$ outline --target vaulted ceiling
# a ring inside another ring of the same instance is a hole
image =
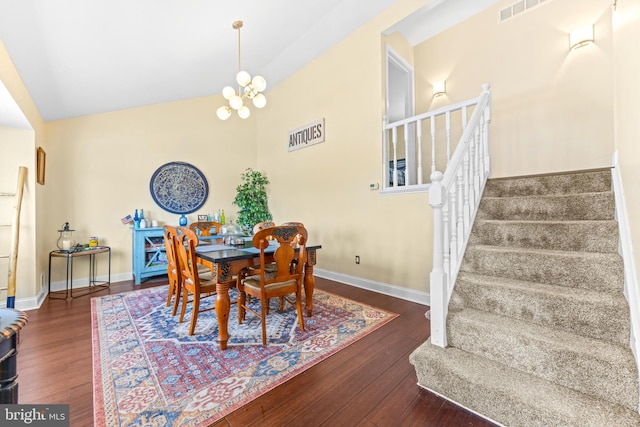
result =
[[[0,37],[44,120],[50,121],[220,93],[223,86],[233,83],[237,67],[237,31],[231,27],[234,20],[244,20],[241,32],[241,60],[243,69],[266,78],[269,89],[392,4],[395,0],[240,0],[222,2],[203,0],[0,0]],[[433,0],[421,11],[390,29],[400,31],[414,44],[499,0]],[[8,125],[7,120],[16,121],[9,112],[6,89],[0,83],[0,125]]]

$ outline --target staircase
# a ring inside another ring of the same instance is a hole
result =
[[[477,413],[496,423],[507,426],[640,426],[638,372],[630,346],[629,308],[623,293],[623,264],[618,252],[618,227],[614,217],[614,201],[611,189],[611,172],[607,169],[554,175],[488,180],[449,305],[447,320],[448,347],[442,348],[426,342],[411,354],[410,361],[415,367],[419,385]]]

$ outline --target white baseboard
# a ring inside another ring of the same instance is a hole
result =
[[[45,284],[36,296],[25,298],[16,298],[15,303],[15,308],[19,310],[26,311],[37,309],[42,305],[48,294],[48,284]],[[111,283],[133,279],[132,272],[127,273],[113,274],[111,276]],[[51,283],[51,291],[65,291],[66,285],[66,281],[56,281]],[[74,281],[74,289],[81,289],[89,286],[88,279],[86,278],[80,278]],[[108,275],[96,276],[96,281],[103,282],[108,280]],[[0,303],[0,308],[6,308],[6,300],[1,302]]]
[[[632,243],[629,228],[625,197],[618,161],[617,150],[612,157],[612,181],[615,203],[616,218],[619,227],[620,243],[619,251],[623,259],[624,267],[624,292],[630,308],[631,329],[630,340],[630,346],[635,358],[637,366],[640,366],[640,340],[638,336],[640,332],[640,297],[638,294],[638,283]],[[640,411],[640,401],[638,407]]]
[[[393,285],[361,278],[318,268],[314,268],[314,275],[320,277],[338,282],[383,294],[424,305],[430,305],[430,294],[425,292],[408,289]]]
[[[430,293],[408,289],[393,285],[353,276],[322,269],[315,267],[314,272],[315,276],[343,283],[360,288],[387,295],[423,305],[430,306]],[[26,311],[40,308],[48,293],[48,285],[45,285],[35,297],[16,299],[15,303],[16,309]],[[113,283],[122,281],[133,280],[132,272],[111,274],[111,282]],[[57,281],[51,283],[51,291],[65,291],[65,281]],[[88,286],[88,282],[87,278],[81,278],[76,281],[74,279],[74,289],[80,289]],[[108,277],[105,275],[96,277],[96,281],[106,281]],[[6,306],[6,302],[0,304],[0,308]]]

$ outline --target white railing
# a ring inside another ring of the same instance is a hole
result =
[[[444,172],[434,171],[431,175],[432,184],[429,190],[429,203],[432,207],[434,224],[433,263],[430,281],[431,343],[441,347],[447,347],[446,320],[449,300],[453,289],[475,216],[486,181],[490,174],[489,127],[491,116],[491,96],[489,84],[485,84],[472,116]]]
[[[439,169],[444,170],[451,160],[451,152],[457,147],[452,143],[462,135],[467,126],[467,119],[475,110],[480,98],[478,97],[418,115],[383,125],[384,131],[383,172],[384,181],[383,190],[390,192],[427,191],[431,183],[430,176]]]

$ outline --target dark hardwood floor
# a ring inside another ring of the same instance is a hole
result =
[[[453,426],[489,427],[493,424],[418,387],[414,367],[408,362],[409,354],[428,338],[428,324],[424,316],[426,310],[424,306],[317,277],[315,287],[399,314],[393,321],[218,421],[215,426]],[[70,423],[72,427],[93,426],[92,346],[90,304],[91,297],[155,286],[166,285],[166,276],[136,286],[130,281],[112,284],[110,289],[71,300],[46,300],[40,309],[26,312],[30,320],[20,333],[18,351],[19,403],[44,404],[70,403]]]

